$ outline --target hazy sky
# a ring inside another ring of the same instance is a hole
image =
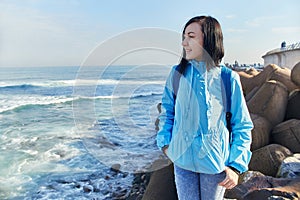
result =
[[[247,1],[241,0],[211,1],[193,0],[184,1],[180,0],[49,0],[0,0],[0,67],[9,66],[80,66],[92,51],[104,42],[108,41],[125,32],[146,27],[153,27],[172,32],[178,33],[178,42],[175,38],[174,44],[180,49],[180,33],[187,20],[196,15],[210,15],[218,19],[222,27],[224,36],[225,54],[224,62],[232,63],[237,60],[241,63],[263,63],[261,56],[272,49],[279,48],[282,41],[286,41],[288,45],[300,41],[300,10],[300,0],[251,0]],[[135,64],[139,59],[128,59],[122,64]],[[135,40],[129,41],[134,43],[146,37],[145,35],[137,35]],[[116,42],[107,43],[111,51],[116,47]],[[167,36],[157,37],[158,42],[164,43]],[[141,56],[147,56],[144,52]]]

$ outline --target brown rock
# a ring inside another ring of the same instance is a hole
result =
[[[300,153],[300,120],[296,119],[290,119],[290,120],[283,122],[274,127],[272,133],[271,132],[272,143],[276,143],[284,146],[291,150],[294,153]]]
[[[271,79],[270,78],[274,72],[275,71],[277,70],[278,66],[273,64],[272,64],[265,66],[264,70],[255,76],[250,75],[245,72],[238,72],[238,73],[240,76],[240,78],[244,93],[246,95],[253,89],[256,87],[258,87],[258,88],[267,81]]]
[[[300,180],[300,154],[295,154],[292,156],[288,157],[283,160],[279,168],[277,175],[277,177],[284,178],[299,178]]]
[[[298,62],[293,68],[291,72],[291,80],[298,86],[300,86],[300,62]]]
[[[266,175],[275,177],[277,173],[279,167],[282,161],[287,157],[292,155],[291,151],[285,147],[278,144],[271,144],[266,146],[252,152],[252,157],[249,164],[249,170],[258,171]]]
[[[247,200],[252,199],[254,200],[267,199],[270,197],[276,197],[274,196],[282,197],[290,199],[297,199],[300,195],[300,179],[293,179],[275,178],[268,176],[257,176],[252,178],[246,182],[240,184],[231,190],[227,191],[225,196],[226,198]]]
[[[118,164],[113,164],[110,169],[112,169],[110,170],[117,173],[120,172],[121,165],[117,163]]]
[[[287,68],[282,68],[274,64],[271,64],[266,66],[262,72],[258,73],[253,72],[253,73],[248,74],[247,72],[243,72],[243,71],[237,73],[241,76],[240,77],[243,89],[245,96],[246,96],[255,88],[259,88],[266,82],[270,80],[273,80],[281,82],[285,85],[289,92],[290,92],[296,89],[300,89],[300,85],[294,84],[296,83],[291,80],[291,70]],[[293,76],[297,76],[297,71],[295,73],[296,75]],[[299,80],[300,82],[300,77]]]
[[[285,120],[294,119],[299,119],[300,121],[300,90],[294,90],[294,91],[290,93],[288,100],[286,111],[286,113]]]
[[[245,71],[246,73],[252,76],[255,76],[259,74],[260,72],[255,69],[256,68],[251,67],[251,68]]]
[[[252,113],[257,114],[263,117],[264,117],[274,126],[278,124],[284,120],[285,114],[288,98],[288,92],[286,88],[282,83],[274,81],[269,81],[265,83],[264,83],[261,87],[255,94],[247,103],[248,108],[251,114]]]
[[[154,172],[151,176],[149,183],[142,199],[143,200],[174,200],[178,199],[177,196],[176,188],[175,184],[174,175],[173,164],[170,164],[170,165]]]
[[[241,199],[244,200],[257,200],[261,199],[276,200],[280,199],[281,200],[299,200],[298,196],[295,192],[291,191],[285,191],[285,188],[279,189],[275,188],[277,189],[265,189],[255,190],[249,193]]]
[[[291,79],[291,70],[287,68],[284,68],[278,67],[272,74],[269,80],[275,80],[280,82],[284,84],[286,87],[289,93],[296,89],[300,89],[300,87],[295,84]]]
[[[251,118],[254,125],[254,127],[251,132],[252,136],[251,151],[253,151],[265,146],[269,144],[270,140],[270,134],[272,127],[271,123],[265,118],[260,116],[259,115],[250,113]]]
[[[260,88],[261,87],[256,86],[258,87],[254,87],[245,97],[246,102],[248,102],[256,93]]]

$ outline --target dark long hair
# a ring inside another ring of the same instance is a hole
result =
[[[210,58],[205,60],[208,62],[209,66],[218,66],[224,56],[223,36],[220,24],[219,23],[216,19],[210,16],[196,16],[189,20],[185,25],[182,33],[182,37],[184,40],[184,34],[187,27],[188,26],[192,23],[196,22],[197,23],[201,26],[201,30],[203,34],[204,38],[203,50],[205,50],[204,53],[205,54]],[[184,48],[182,58],[179,65],[179,71],[182,75],[183,74],[187,66],[188,61],[185,58],[186,54]]]

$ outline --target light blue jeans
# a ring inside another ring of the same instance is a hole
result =
[[[198,173],[186,170],[174,165],[175,182],[178,196],[179,200],[222,200],[225,192],[225,188],[217,184],[226,178],[226,173],[224,172],[217,174],[208,174]]]

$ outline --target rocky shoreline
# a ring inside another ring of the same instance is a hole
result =
[[[152,174],[153,173],[150,172],[146,173],[142,173],[136,174],[134,175],[134,179],[133,181],[131,190],[128,197],[124,198],[127,200],[142,200],[143,197],[150,180],[150,178]]]

